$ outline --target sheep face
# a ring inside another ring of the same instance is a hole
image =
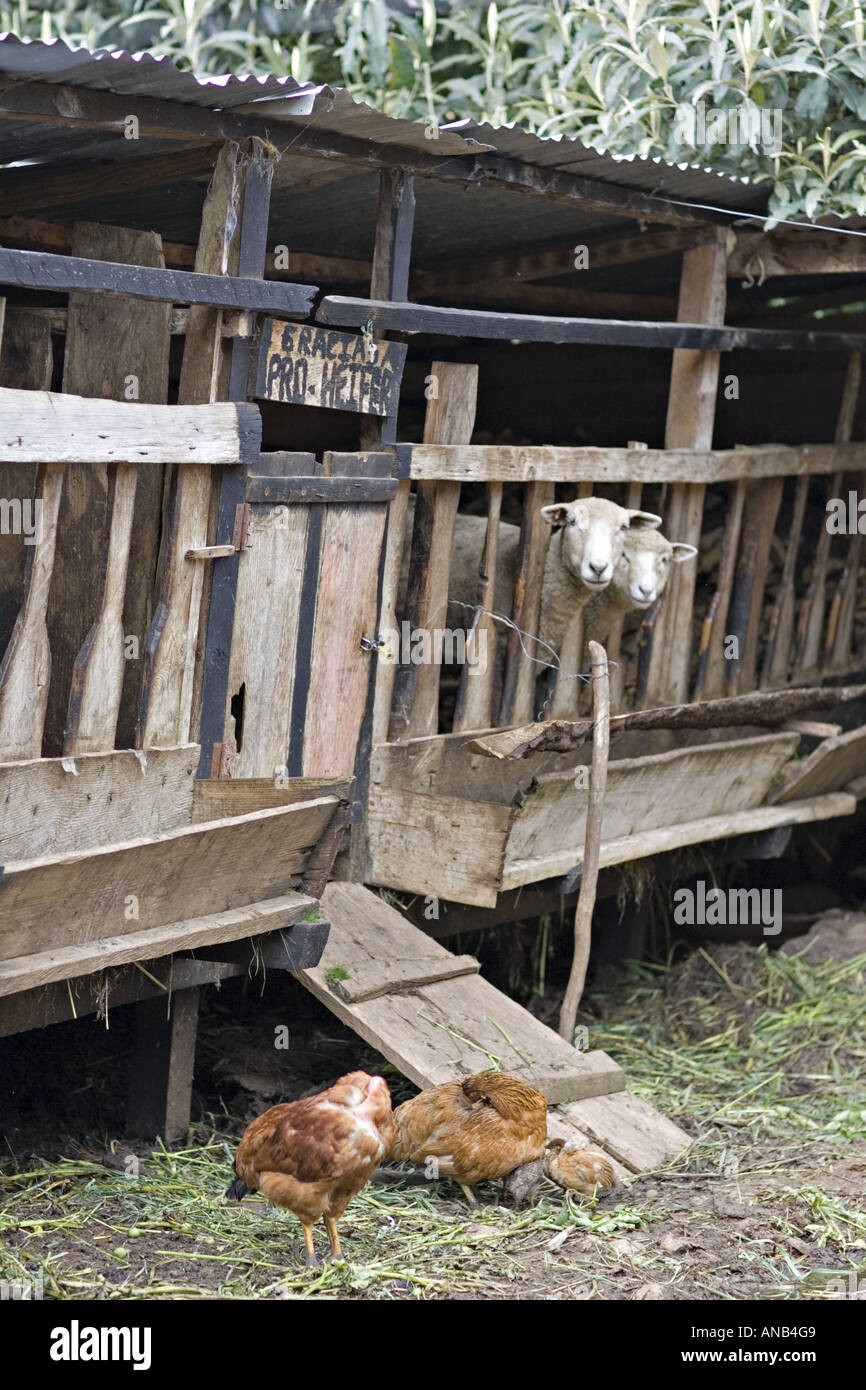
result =
[[[553,527],[562,529],[561,551],[563,562],[573,577],[590,591],[605,589],[613,576],[630,530],[659,527],[662,519],[655,514],[624,508],[603,498],[585,498],[566,504],[553,504],[541,508],[541,514]]]
[[[696,547],[685,543],[670,543],[660,532],[652,530],[636,531],[629,530],[611,585],[614,596],[630,609],[646,610],[665,592],[672,563],[682,563],[698,554]]]

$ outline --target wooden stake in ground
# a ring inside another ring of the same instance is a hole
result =
[[[607,655],[603,646],[592,641],[588,644],[592,672],[593,706],[593,748],[581,880],[574,925],[574,952],[570,974],[560,1013],[558,1033],[570,1043],[573,1039],[577,1010],[583,992],[590,951],[592,919],[596,895],[610,736],[610,687]]]

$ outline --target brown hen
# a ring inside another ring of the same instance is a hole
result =
[[[390,1152],[392,1158],[426,1165],[429,1177],[452,1177],[459,1183],[471,1205],[475,1202],[472,1186],[481,1181],[501,1178],[513,1169],[543,1155],[547,1138],[547,1103],[543,1094],[517,1077],[496,1071],[488,1071],[430,1088],[398,1106],[394,1113],[395,1135]]]
[[[353,1196],[362,1190],[392,1143],[394,1124],[390,1093],[383,1078],[358,1071],[342,1076],[331,1088],[312,1096],[270,1108],[251,1123],[242,1136],[233,1165],[236,1176],[225,1192],[240,1201],[249,1192],[261,1191],[273,1204],[290,1209],[303,1227],[308,1267],[317,1265],[313,1241],[313,1224],[323,1217],[328,1232],[332,1256],[338,1258],[341,1253],[336,1223]]]

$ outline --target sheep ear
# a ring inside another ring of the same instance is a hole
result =
[[[673,560],[678,563],[683,562],[694,557],[698,554],[698,550],[695,546],[685,543],[672,543]]]
[[[658,528],[662,523],[662,518],[658,515],[642,511],[627,509],[630,528],[638,530]]]
[[[551,526],[555,527],[565,525],[568,519],[569,513],[569,505],[560,503],[546,505],[540,508],[540,514]]]

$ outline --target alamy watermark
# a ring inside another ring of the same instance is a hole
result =
[[[767,154],[779,154],[782,149],[782,112],[780,108],[761,108],[747,103],[725,109],[708,108],[704,100],[693,103],[679,103],[675,109],[674,124],[674,139],[678,143],[697,148],[713,145],[741,146],[755,149],[760,147]]]
[[[709,887],[704,880],[698,880],[693,888],[682,888],[675,890],[673,920],[678,925],[740,926],[749,925],[761,925],[764,936],[776,936],[781,932],[783,917],[781,889],[745,889]]]
[[[460,629],[439,629],[413,628],[409,620],[402,620],[399,630],[385,627],[379,634],[376,645],[379,651],[379,660],[387,664],[412,665],[433,664],[466,665],[483,673],[487,668],[487,630],[483,627],[474,633]]]
[[[42,538],[42,499],[17,498],[0,498],[0,535],[22,535],[26,545],[38,545]]]

